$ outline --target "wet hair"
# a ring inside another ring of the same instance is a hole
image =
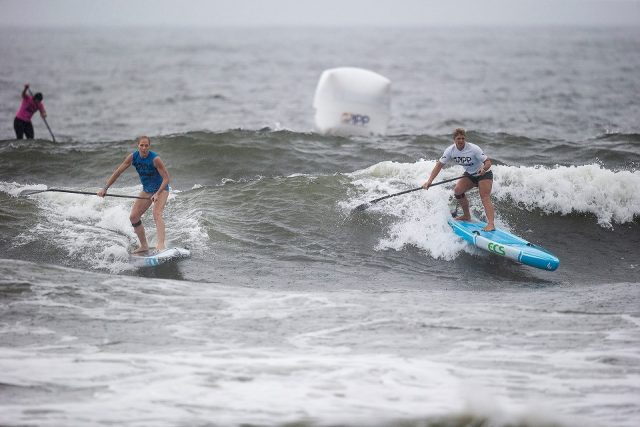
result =
[[[149,143],[150,145],[151,143],[151,141],[149,137],[145,135],[141,135],[136,138],[137,142],[138,145],[142,139],[146,139]]]
[[[453,133],[453,138],[455,139],[456,137],[462,135],[460,136],[466,137],[466,133],[464,129],[462,128],[456,128]]]
[[[42,102],[43,98],[43,97],[42,93],[39,92],[35,94],[33,98],[36,102]]]

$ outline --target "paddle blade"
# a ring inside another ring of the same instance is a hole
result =
[[[358,206],[353,210],[356,211],[363,211],[367,209],[371,204],[370,205],[369,201]]]

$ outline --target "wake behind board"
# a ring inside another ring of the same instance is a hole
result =
[[[556,270],[559,265],[559,259],[549,251],[508,232],[497,228],[493,231],[488,232],[482,230],[487,224],[478,220],[466,221],[461,221],[451,218],[447,221],[456,234],[461,237],[470,244],[487,251],[516,261],[523,264],[545,270],[552,271]]]
[[[138,267],[155,266],[171,261],[189,257],[191,252],[186,248],[173,247],[158,251],[154,248],[146,251],[134,254],[130,254],[130,263]]]

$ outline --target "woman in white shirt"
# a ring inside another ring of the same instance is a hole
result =
[[[453,134],[454,143],[445,150],[442,156],[436,163],[429,178],[423,185],[423,189],[428,189],[445,164],[452,161],[464,167],[465,171],[465,176],[457,181],[454,190],[454,195],[462,207],[463,215],[456,218],[458,220],[471,220],[469,202],[465,195],[466,192],[474,187],[478,187],[481,200],[484,207],[487,220],[487,224],[483,231],[495,231],[494,217],[495,213],[491,198],[491,194],[493,178],[493,173],[489,170],[491,166],[491,161],[478,146],[465,140],[466,134],[464,129],[458,127]]]

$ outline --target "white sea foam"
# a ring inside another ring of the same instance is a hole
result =
[[[557,166],[553,168],[514,166],[494,166],[496,177],[494,191],[495,197],[499,199],[509,198],[528,210],[539,209],[547,213],[558,213],[564,215],[572,213],[593,214],[601,226],[610,227],[614,223],[624,223],[633,221],[634,216],[640,216],[640,194],[637,190],[640,186],[640,171],[612,171],[595,164],[580,166]]]
[[[323,425],[386,425],[385,420],[430,419],[457,413],[489,418],[494,426],[522,423],[549,425],[567,416],[567,425],[634,425],[638,374],[632,344],[638,340],[636,322],[619,322],[619,315],[585,315],[555,311],[560,308],[586,305],[568,297],[566,289],[537,295],[547,309],[539,311],[527,292],[509,292],[498,295],[463,292],[411,291],[403,293],[350,291],[332,292],[286,292],[198,283],[91,276],[90,283],[74,282],[70,273],[63,273],[67,289],[32,277],[34,293],[44,298],[33,305],[41,317],[0,331],[7,338],[20,334],[25,345],[0,348],[0,381],[7,386],[23,387],[26,397],[2,404],[2,418],[10,424],[38,421],[39,426],[69,423],[148,425],[201,424],[204,419],[223,425],[257,424],[266,426],[311,419]],[[78,321],[105,325],[89,334],[76,326]],[[50,312],[65,321],[47,321],[47,328],[41,327]],[[600,331],[617,331],[618,337],[605,336]],[[628,417],[616,420],[618,410]]]
[[[40,210],[38,223],[32,228],[26,230],[16,238],[15,245],[21,245],[43,240],[65,252],[69,257],[80,260],[91,268],[107,270],[114,273],[133,268],[129,262],[129,249],[137,243],[137,238],[130,224],[129,217],[132,201],[119,198],[100,198],[96,196],[54,192],[44,192],[30,196]],[[179,191],[171,191],[165,212],[165,220],[168,243],[177,242],[195,249],[202,247],[207,243],[207,233],[200,224],[200,214],[194,210],[180,210],[172,209]],[[18,196],[28,190],[44,190],[48,187],[41,185],[23,185],[15,183],[0,183],[0,190],[12,195]],[[150,209],[143,218],[146,229],[147,238],[153,246],[155,239],[155,227]],[[140,186],[110,189],[113,194],[139,194]]]
[[[407,245],[418,247],[434,258],[449,260],[453,259],[463,250],[475,252],[457,238],[450,230],[447,220],[450,216],[450,199],[454,182],[433,187],[426,191],[419,191],[391,198],[374,205],[368,209],[373,211],[377,210],[396,218],[387,231],[386,235],[379,240],[377,250],[393,249],[400,250]],[[388,161],[382,162],[352,174],[354,185],[366,188],[366,192],[344,208],[351,209],[359,204],[385,195],[419,187],[424,183],[435,165],[435,161],[421,160],[415,163],[407,164]],[[462,172],[453,168],[442,170],[435,182],[458,177]],[[472,200],[473,211],[482,212],[482,207],[478,200]],[[498,217],[496,221],[498,225],[503,226]]]
[[[495,174],[493,193],[494,199],[503,200],[510,199],[526,210],[540,209],[549,214],[589,213],[597,217],[599,225],[609,226],[613,223],[623,223],[633,221],[634,216],[640,215],[640,194],[636,191],[640,186],[640,171],[611,171],[597,164],[578,166],[534,167],[495,165],[491,168]],[[366,192],[354,204],[389,193],[405,190],[411,186],[418,186],[425,182],[435,164],[434,161],[421,160],[415,163],[406,164],[386,161],[353,173],[354,184],[365,188]],[[451,178],[461,174],[461,170],[457,168],[445,168],[436,181]]]

